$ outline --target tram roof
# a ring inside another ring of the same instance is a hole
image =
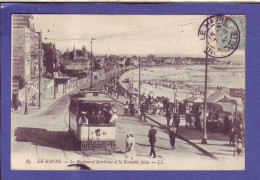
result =
[[[101,92],[95,91],[90,91],[84,92],[80,91],[76,94],[72,94],[71,97],[76,100],[84,103],[109,103],[116,102],[111,98],[109,97],[105,94]],[[80,94],[80,96],[76,96],[78,95]]]
[[[93,97],[83,97],[77,98],[78,100],[84,103],[110,103],[115,102],[113,99],[105,97],[91,96]]]

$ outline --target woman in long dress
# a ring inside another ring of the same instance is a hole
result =
[[[135,140],[133,136],[133,133],[130,132],[129,134],[128,143],[128,148],[125,154],[126,160],[128,157],[132,157],[131,158],[132,161],[136,155],[135,146]]]

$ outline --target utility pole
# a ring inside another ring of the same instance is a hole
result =
[[[177,90],[174,86],[173,92],[174,90],[174,113],[178,112],[177,111],[177,109],[176,96]]]
[[[54,99],[56,99],[56,87],[55,78],[54,80],[54,87],[53,85],[54,89]]]
[[[91,77],[90,88],[94,87],[93,86],[93,60],[92,47],[92,41],[96,39],[92,38],[91,41]]]
[[[207,52],[208,48],[208,21],[207,19],[206,29],[207,27],[206,34],[206,54],[205,71],[205,83],[204,100],[204,117],[203,130],[203,134],[201,143],[203,144],[207,144],[207,133],[206,126],[207,118],[206,120],[207,116],[207,79],[208,63],[208,56]]]
[[[28,81],[25,86],[25,109],[24,114],[27,115],[28,115],[28,93],[27,95],[28,91]]]
[[[39,38],[39,42],[40,40],[39,45],[39,60],[38,64],[39,74],[39,93],[38,97],[39,95],[38,99],[39,103],[38,101],[38,109],[41,109],[41,62],[42,48],[42,42],[41,37],[42,39],[41,33],[40,31],[39,36],[40,34]]]
[[[140,97],[140,92],[141,78],[141,69],[140,56],[139,57],[139,107],[140,105],[141,100]]]

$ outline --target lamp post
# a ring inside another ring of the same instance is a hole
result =
[[[96,39],[92,38],[91,41],[91,77],[90,88],[94,87],[93,86],[93,60],[92,47],[92,41]]]
[[[43,53],[42,48],[42,31],[40,31],[39,34],[39,60],[38,64],[39,74],[39,93],[38,97],[39,95],[38,100],[38,109],[41,109],[41,61],[42,51]]]
[[[206,126],[207,118],[206,120],[207,116],[207,79],[208,63],[208,52],[207,54],[208,46],[208,22],[207,20],[206,26],[207,30],[206,31],[206,49],[205,53],[206,52],[205,73],[205,83],[204,100],[204,117],[203,130],[203,134],[201,143],[203,144],[207,144],[207,133]]]
[[[28,115],[28,90],[31,83],[32,82],[28,81],[25,86],[25,109],[24,114],[27,115]]]
[[[54,90],[54,99],[56,99],[56,82],[54,78],[54,86],[53,84]]]
[[[39,70],[39,94],[38,97],[39,95],[38,100],[38,109],[41,109],[41,59],[42,51],[41,46],[40,44],[39,55],[39,60],[38,64],[39,68],[38,66]]]
[[[175,114],[177,110],[176,109],[177,106],[176,99],[177,90],[174,86],[173,90],[174,94],[174,112]]]
[[[139,96],[139,100],[138,104],[140,105],[140,100],[141,102],[140,96],[140,92],[141,78],[141,69],[140,56],[139,57],[139,92],[138,96],[139,94],[138,98]]]

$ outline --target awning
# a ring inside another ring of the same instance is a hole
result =
[[[217,92],[211,95],[207,98],[207,102],[210,103],[214,104],[218,102],[229,102],[235,104],[237,104],[236,100],[226,93],[222,92],[221,93]]]
[[[203,103],[204,101],[200,98],[196,97],[192,97],[187,100],[188,102],[199,103]]]

